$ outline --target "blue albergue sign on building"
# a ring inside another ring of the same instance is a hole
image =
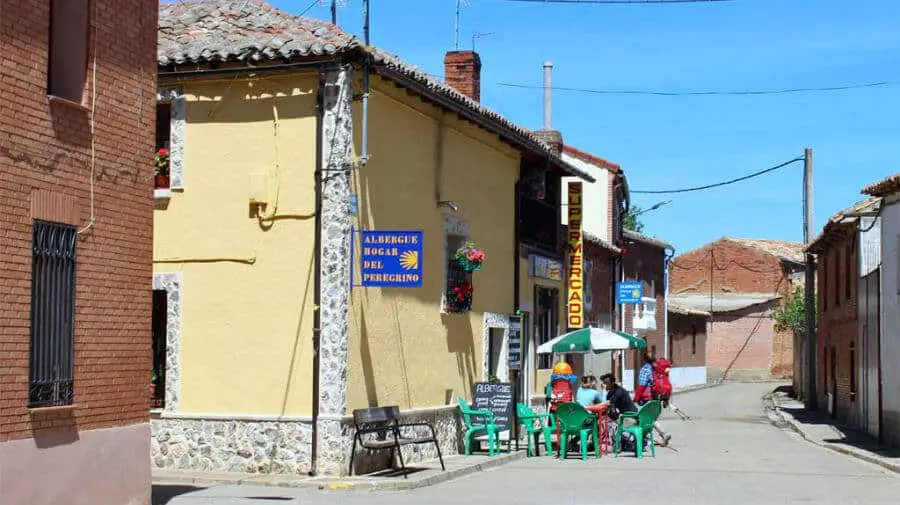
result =
[[[361,262],[362,285],[366,287],[393,287],[398,288],[421,287],[423,280],[423,231],[361,231],[361,243],[362,247]]]
[[[641,281],[623,281],[621,282],[617,282],[617,291],[616,300],[618,304],[642,304],[643,286]]]

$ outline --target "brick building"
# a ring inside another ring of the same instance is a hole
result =
[[[816,354],[818,406],[843,424],[853,426],[874,436],[880,436],[881,402],[881,370],[878,353],[881,346],[881,336],[878,323],[880,272],[880,222],[876,220],[882,199],[871,197],[832,216],[821,233],[807,249],[817,256],[817,350]]]
[[[704,311],[682,307],[670,300],[668,306],[667,336],[668,340],[668,357],[673,365],[670,379],[674,387],[681,387],[707,383],[708,378],[707,373],[706,351],[707,345],[707,329],[711,314]]]
[[[792,376],[794,337],[791,330],[776,332],[772,315],[784,297],[803,284],[804,256],[802,244],[782,241],[743,239],[726,237],[679,256],[670,263],[670,299],[674,304],[688,309],[709,312],[711,317],[707,335],[706,361],[710,377],[753,378],[786,377]]]
[[[156,3],[135,1],[89,0],[0,0],[0,51],[3,55],[0,119],[0,226],[3,230],[3,255],[0,270],[4,294],[0,306],[0,503],[22,505],[94,505],[145,504],[149,502],[149,398],[152,226],[153,133],[155,89]]]
[[[668,251],[674,251],[674,247],[664,241],[635,232],[627,230],[623,232],[624,240],[622,259],[625,280],[643,282],[643,297],[641,305],[624,305],[624,332],[642,337],[647,340],[647,349],[655,355],[667,354],[666,325],[666,278],[665,271]],[[634,387],[636,372],[641,366],[641,352],[625,352],[624,370],[621,374],[624,386],[629,389]]]

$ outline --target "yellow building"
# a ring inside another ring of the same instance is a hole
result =
[[[341,474],[347,471],[352,409],[397,404],[408,417],[426,418],[437,425],[443,450],[455,453],[459,438],[455,397],[470,398],[474,383],[488,379],[517,380],[531,392],[543,389],[542,363],[528,357],[534,345],[532,326],[549,339],[559,331],[564,305],[562,274],[551,273],[553,262],[562,263],[558,234],[560,175],[579,175],[539,138],[478,104],[480,61],[474,52],[448,53],[447,76],[466,95],[319,20],[290,16],[258,1],[233,3],[208,0],[160,6],[158,145],[168,150],[168,168],[157,179],[154,248],[154,366],[157,376],[152,448],[155,468],[240,472]],[[511,378],[507,356],[510,318],[519,309],[525,313],[524,373]],[[465,272],[454,254],[470,240],[486,257],[481,271]],[[410,458],[429,457],[427,447]]]

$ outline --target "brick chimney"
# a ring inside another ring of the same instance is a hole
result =
[[[454,88],[458,91],[474,100],[480,103],[481,61],[479,55],[473,51],[451,51],[446,53],[444,61],[445,69],[445,79],[446,83]]]

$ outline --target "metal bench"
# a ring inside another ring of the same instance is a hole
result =
[[[404,474],[407,479],[406,469],[401,449],[405,445],[434,443],[442,469],[446,469],[444,464],[434,428],[430,423],[399,423],[400,411],[398,406],[388,406],[353,410],[353,417],[356,432],[354,436],[350,462],[349,475],[353,475],[357,445],[369,451],[390,449],[393,467],[394,453],[398,455],[401,468]],[[409,436],[408,432],[413,431],[404,428],[427,427],[431,435],[421,436]]]

